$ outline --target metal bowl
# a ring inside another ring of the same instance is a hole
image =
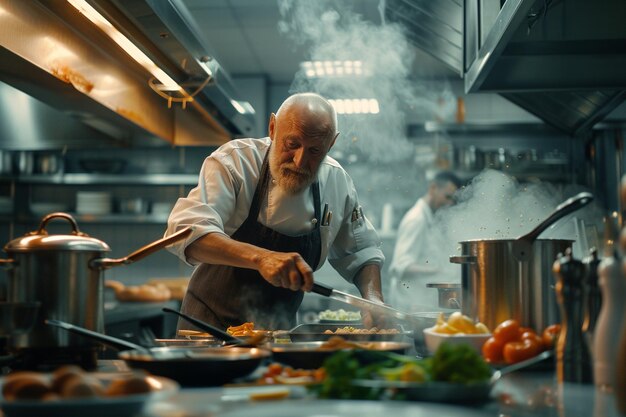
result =
[[[37,314],[40,306],[40,302],[0,302],[0,337],[3,337],[25,333],[31,330],[35,323],[37,318]]]

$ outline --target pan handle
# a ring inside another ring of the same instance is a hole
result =
[[[461,264],[469,264],[476,263],[477,259],[477,257],[472,255],[459,255],[455,256],[450,256],[448,260],[452,263]]]
[[[116,266],[130,264],[140,260],[148,256],[157,251],[158,251],[171,244],[186,238],[190,235],[193,227],[189,226],[167,237],[151,243],[137,250],[131,254],[123,258],[114,259],[110,258],[99,258],[93,259],[90,263],[90,267],[105,269]]]
[[[162,310],[164,312],[174,314],[180,317],[199,328],[222,340],[222,341],[227,342],[243,343],[244,341],[225,332],[205,322],[188,315],[167,307],[163,307]]]
[[[64,329],[73,333],[95,340],[119,350],[136,350],[149,353],[149,349],[131,342],[121,339],[120,339],[97,332],[59,320],[53,319],[48,319],[44,322],[49,325]]]

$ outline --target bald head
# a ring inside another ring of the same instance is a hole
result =
[[[281,188],[290,193],[297,193],[302,191],[314,181],[321,163],[334,143],[337,136],[336,128],[337,123],[335,110],[327,100],[317,94],[309,93],[294,94],[286,99],[277,112],[271,115],[269,125],[269,135],[273,143],[270,149],[269,165],[271,174]]]
[[[276,118],[283,122],[290,123],[295,128],[307,136],[315,138],[335,138],[337,127],[337,118],[335,110],[329,101],[317,94],[313,93],[298,93],[287,98],[280,107],[276,114]]]

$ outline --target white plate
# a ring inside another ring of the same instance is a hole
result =
[[[476,410],[471,408],[429,403],[415,403],[379,401],[333,400],[305,400],[291,403],[281,401],[265,404],[254,404],[254,406],[244,406],[235,410],[217,415],[221,417],[291,417],[295,416],[302,417],[379,417],[383,416],[404,417],[430,417],[434,416],[461,417],[493,416],[486,411]]]
[[[5,417],[50,417],[54,416],[63,417],[128,417],[140,414],[145,405],[149,400],[165,398],[175,393],[179,387],[175,381],[162,377],[150,376],[156,383],[160,384],[161,388],[150,393],[144,394],[115,397],[104,397],[88,399],[75,399],[43,401],[3,401],[0,405]]]

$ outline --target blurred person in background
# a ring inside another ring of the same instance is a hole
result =
[[[408,312],[433,311],[438,305],[438,294],[436,288],[426,288],[428,283],[460,283],[459,267],[449,264],[447,246],[442,233],[436,225],[434,215],[438,210],[455,204],[455,193],[463,183],[453,172],[443,171],[436,174],[429,184],[427,191],[404,216],[399,225],[397,238],[390,269],[391,280],[389,290],[389,301],[394,307]]]
[[[353,181],[339,163],[327,155],[338,135],[336,111],[326,99],[314,93],[301,93],[289,97],[269,119],[269,137],[258,139],[238,139],[229,141],[206,158],[201,169],[198,186],[190,191],[187,197],[179,198],[169,217],[166,236],[191,224],[194,233],[186,240],[173,245],[169,249],[189,265],[195,266],[181,311],[223,329],[250,321],[259,329],[289,329],[296,325],[296,313],[303,299],[304,291],[311,291],[314,282],[313,271],[321,267],[327,257],[339,274],[357,287],[363,298],[382,303],[380,272],[384,259],[377,232],[363,214]],[[366,327],[373,324],[371,315],[363,313],[362,317]],[[195,329],[190,324],[180,320],[178,329]]]

